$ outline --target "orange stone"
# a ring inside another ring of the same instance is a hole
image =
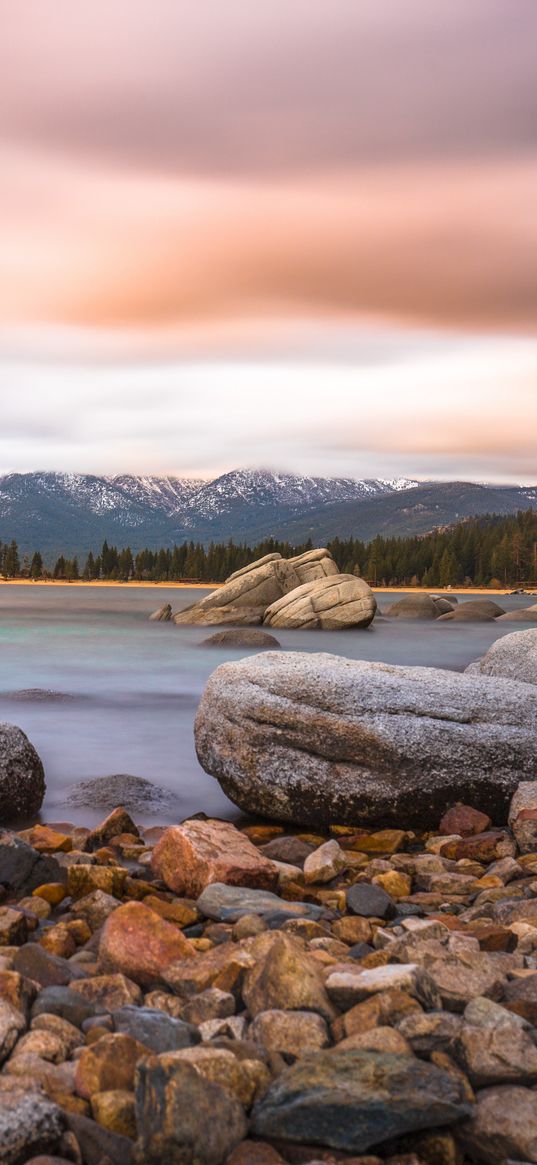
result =
[[[62,852],[69,852],[73,849],[73,844],[71,836],[59,832],[45,825],[36,825],[30,829],[21,832],[19,836],[31,846],[39,852],[45,853]]]
[[[62,883],[47,883],[39,886],[33,891],[33,895],[41,898],[53,906],[59,905],[67,895],[67,889]]]
[[[100,942],[99,957],[104,968],[118,971],[140,985],[149,987],[161,981],[163,972],[174,962],[195,957],[192,947],[180,930],[142,903],[133,901],[120,906],[108,918],[104,926]]]
[[[75,1091],[84,1099],[89,1099],[99,1093],[114,1089],[133,1090],[134,1078],[137,1061],[150,1054],[147,1048],[131,1037],[122,1033],[112,1033],[103,1036],[93,1044],[83,1049],[77,1063],[75,1073]]]
[[[259,852],[249,839],[229,822],[214,820],[189,820],[178,826],[171,826],[157,844],[152,856],[152,867],[155,874],[174,892],[188,897],[197,898],[206,886],[212,883],[219,882],[229,885],[271,890],[276,888],[278,877],[277,867]]]
[[[446,812],[441,819],[439,827],[439,833],[447,836],[458,835],[463,838],[482,833],[488,830],[491,824],[491,819],[484,813],[470,806],[458,803]]]

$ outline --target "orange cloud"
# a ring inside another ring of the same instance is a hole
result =
[[[442,324],[520,328],[533,324],[537,306],[537,281],[528,257],[537,243],[534,197],[537,189],[537,160],[469,165],[427,163],[386,167],[282,181],[206,182],[100,170],[58,158],[13,152],[5,154],[0,252],[4,274],[0,291],[0,320],[87,323],[101,327],[182,325],[189,321],[271,314],[375,314]]]

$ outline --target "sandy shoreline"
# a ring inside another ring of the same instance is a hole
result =
[[[10,579],[0,578],[0,585],[33,586],[57,587],[57,586],[106,588],[110,587],[133,588],[198,589],[215,589],[221,587],[224,583],[216,582],[136,581],[125,582],[114,580],[95,580],[89,581],[81,580],[71,581],[52,579],[33,580],[29,579]],[[396,587],[372,587],[376,594],[418,593],[435,594],[500,595],[507,595],[512,593],[512,588],[495,589],[487,588],[439,588],[407,587],[400,586]]]

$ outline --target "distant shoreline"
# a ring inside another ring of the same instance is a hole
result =
[[[1,578],[0,587],[4,585],[57,587],[57,586],[106,588],[110,587],[131,588],[199,589],[215,590],[225,584],[218,582],[139,581],[95,580],[90,581],[80,580],[69,581],[57,579],[7,579]],[[455,594],[482,595],[508,595],[512,593],[512,588],[494,589],[490,588],[464,587],[459,588],[453,587],[449,589],[433,587],[429,588],[396,586],[398,587],[372,587],[373,591],[378,594],[417,593],[445,595]]]

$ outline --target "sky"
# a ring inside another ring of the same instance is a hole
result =
[[[0,472],[48,469],[98,473],[131,472],[211,477],[238,466],[266,466],[303,473],[537,482],[537,170],[535,58],[537,3],[526,0],[256,0],[94,0],[87,5],[57,0],[0,0],[0,399]]]

